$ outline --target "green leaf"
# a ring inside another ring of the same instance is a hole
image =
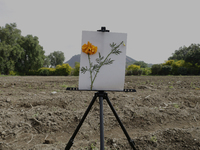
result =
[[[100,52],[99,54],[99,58],[96,59],[96,61],[99,65],[101,63],[104,58],[104,56],[101,56]]]
[[[110,58],[106,60],[105,59],[104,65],[108,65],[112,64],[114,60],[110,60],[112,59]]]
[[[86,65],[86,67],[82,67],[81,69],[81,73],[85,74],[86,71],[89,71],[87,67]]]
[[[97,71],[99,67],[100,66],[96,64],[92,67],[92,71]]]

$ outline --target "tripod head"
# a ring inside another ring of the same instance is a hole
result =
[[[108,30],[106,30],[106,27],[101,27],[101,30],[97,30],[97,31],[102,32],[111,32]]]

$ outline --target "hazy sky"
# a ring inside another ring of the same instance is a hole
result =
[[[81,50],[81,42],[82,30],[95,31],[104,26],[112,32],[128,33],[127,50],[127,55],[138,61],[144,61],[147,63],[163,63],[176,50],[183,45],[188,46],[192,43],[200,43],[200,22],[199,18],[200,12],[199,8],[200,4],[200,0],[122,0],[64,0],[0,0],[0,26],[5,26],[6,23],[17,23],[17,28],[21,30],[23,36],[30,34],[39,38],[40,44],[45,49],[45,55],[49,55],[52,51],[63,51],[67,62],[73,55],[80,54]]]

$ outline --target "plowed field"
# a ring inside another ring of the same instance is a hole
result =
[[[63,150],[68,142],[92,99],[95,91],[65,91],[66,87],[78,87],[78,77],[61,77],[9,76],[7,77],[0,77],[0,150]],[[125,88],[137,89],[137,92],[107,92],[110,100],[119,116],[129,135],[134,141],[138,150],[196,150],[200,149],[200,76],[190,76],[186,77],[180,76],[127,76],[125,83]],[[71,150],[92,150],[99,149],[100,145],[100,135],[99,100],[97,99],[82,126],[75,139]],[[132,150],[125,136],[106,101],[104,101],[104,124],[105,150]]]

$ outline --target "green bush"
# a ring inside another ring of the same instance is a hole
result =
[[[37,75],[37,71],[33,70],[29,70],[27,74],[28,75]]]
[[[126,71],[125,75],[128,76],[133,75],[132,71],[130,70],[128,71]]]
[[[159,73],[159,74],[164,75],[170,75],[172,70],[172,67],[168,65],[164,65],[163,67],[162,65],[162,68]]]
[[[180,75],[187,75],[187,68],[183,67],[179,67],[177,70],[177,74]]]
[[[165,66],[170,65],[172,67],[171,74],[176,75],[198,75],[200,73],[198,68],[200,68],[196,63],[195,67],[192,63],[188,62],[185,62],[185,60],[177,60],[179,61],[175,60],[177,61],[171,60],[167,60],[169,61],[164,61],[166,62],[161,65]],[[161,71],[162,73],[160,74],[163,74],[163,71]],[[168,72],[164,73],[164,74],[168,74],[166,73]]]
[[[140,69],[140,66],[135,65],[131,64],[133,65],[129,65],[126,70],[126,75],[139,75],[140,72],[137,71]]]
[[[17,72],[13,71],[11,71],[10,70],[9,75],[17,75]]]
[[[162,68],[162,65],[160,64],[155,64],[153,65],[152,65],[151,69],[152,75],[159,75],[160,72]]]
[[[49,68],[49,76],[54,76],[55,74],[55,70],[57,69],[53,68]]]
[[[162,64],[162,68],[160,72],[160,74],[165,74],[166,76],[168,71],[169,73],[170,68],[163,67],[166,66],[170,66],[172,67],[171,72],[172,75],[200,75],[200,65],[198,63],[194,64],[190,62],[183,60],[167,60],[169,61],[164,61],[166,62]],[[152,74],[156,74],[155,71],[152,71]]]
[[[142,75],[143,71],[142,69],[138,69],[138,75]]]
[[[61,66],[62,65],[58,65],[56,66],[55,75],[63,76],[67,76],[71,74],[71,72],[72,68],[68,65],[70,64],[64,64]]]
[[[147,68],[147,63],[146,63],[143,61],[137,61],[133,63],[135,64],[134,65],[140,66],[140,68]]]
[[[142,70],[142,75],[150,75],[151,73],[151,68],[141,68]]]
[[[183,60],[177,60],[179,61],[174,61],[171,66],[172,66],[172,74],[175,75],[179,75],[178,72],[178,68],[180,67],[184,67],[185,61]]]
[[[166,62],[161,65],[165,66],[163,65],[171,66],[174,62],[174,60],[167,60],[169,61],[164,61]]]
[[[196,63],[194,67],[195,73],[195,75],[200,75],[200,65],[199,65]]]
[[[61,76],[62,74],[62,66],[61,65],[57,65],[55,69],[55,75],[57,76]]]
[[[38,75],[44,76],[48,76],[49,74],[49,69],[47,68],[40,68],[38,71]]]
[[[200,69],[197,67],[191,67],[187,69],[187,73],[190,75],[200,75]]]
[[[141,68],[142,70],[142,75],[148,75],[148,70],[145,68]]]
[[[44,68],[41,68],[37,71],[35,71],[35,75],[47,76],[51,76],[55,75],[55,70],[57,69],[53,68],[48,68],[42,67]]]
[[[77,62],[76,61],[75,66],[72,72],[72,75],[77,76],[79,76],[80,65],[81,64]]]
[[[69,64],[64,64],[62,65],[63,71],[63,75],[67,76],[71,74],[72,69]]]
[[[29,70],[28,75],[35,75],[48,76],[52,76],[56,75],[61,76],[66,76],[71,74],[71,72],[72,68],[68,65],[70,64],[64,64],[61,66],[62,65],[57,65],[56,68],[46,68],[44,67],[37,70],[38,71],[33,70]]]

